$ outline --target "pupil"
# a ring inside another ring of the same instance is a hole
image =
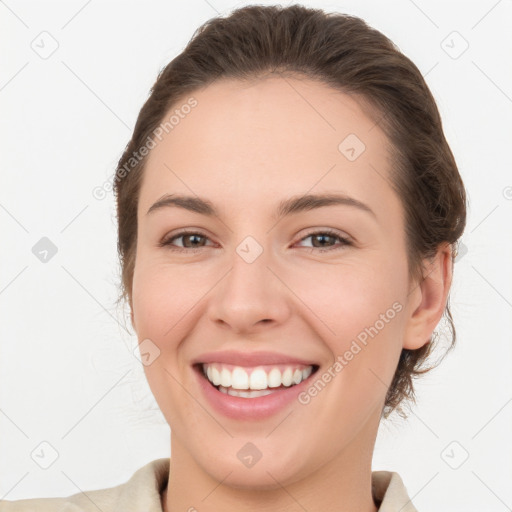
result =
[[[196,242],[199,237],[200,239],[200,236],[196,235],[188,235],[187,238],[191,239],[195,239]],[[193,245],[195,245],[194,242]]]
[[[326,238],[330,238],[330,235],[316,235],[316,238],[319,239],[323,239],[325,241]],[[322,243],[321,246],[322,246],[326,245]]]

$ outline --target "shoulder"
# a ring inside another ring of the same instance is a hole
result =
[[[128,481],[120,485],[108,488],[81,492],[65,497],[24,499],[14,501],[0,500],[0,512],[87,512],[92,511],[112,512],[121,510],[125,512],[145,510],[149,512],[161,512],[160,492],[167,481],[170,458],[160,458],[152,461],[137,470]]]
[[[389,471],[372,471],[372,492],[375,502],[379,505],[378,512],[418,512],[408,495],[408,493],[402,479],[398,473]]]

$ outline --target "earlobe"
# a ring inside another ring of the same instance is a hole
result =
[[[446,242],[439,247],[435,257],[431,260],[424,260],[425,270],[423,279],[410,294],[412,306],[404,337],[403,348],[411,350],[419,349],[429,341],[434,330],[440,321],[445,309],[452,280],[453,265],[452,258],[452,246]]]

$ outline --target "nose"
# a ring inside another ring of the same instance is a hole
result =
[[[279,325],[286,321],[290,313],[290,291],[279,276],[279,272],[272,263],[269,251],[264,250],[254,261],[234,251],[229,260],[230,269],[211,292],[208,310],[208,316],[210,320],[225,329],[230,329],[239,334],[249,334],[274,325]]]

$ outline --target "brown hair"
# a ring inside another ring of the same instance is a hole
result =
[[[122,272],[122,294],[119,299],[128,299],[131,308],[131,292],[135,261],[137,234],[137,209],[141,180],[146,158],[139,156],[138,150],[154,138],[154,133],[172,107],[193,92],[223,78],[251,80],[272,74],[296,75],[320,81],[344,93],[356,95],[362,107],[369,106],[375,120],[386,133],[393,151],[391,185],[401,199],[405,214],[407,247],[410,277],[416,281],[423,277],[422,259],[434,257],[441,242],[455,244],[463,232],[466,221],[466,193],[452,153],[444,136],[441,119],[435,101],[418,68],[382,33],[368,26],[361,18],[293,5],[285,8],[277,6],[248,6],[235,10],[230,16],[210,19],[196,31],[185,49],[161,71],[138,117],[132,137],[119,161],[114,180],[114,192],[117,198],[118,250]],[[394,408],[405,418],[400,404],[405,398],[415,402],[413,379],[435,367],[421,367],[435,346],[432,339],[418,350],[403,349],[384,404],[383,415],[387,418]],[[454,347],[456,336],[448,300],[445,313],[449,328],[450,349]]]

